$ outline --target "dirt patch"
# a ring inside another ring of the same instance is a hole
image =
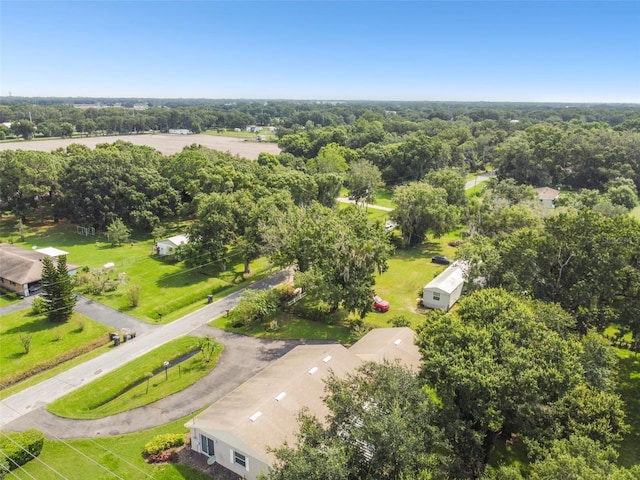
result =
[[[145,145],[156,149],[165,155],[170,155],[180,152],[186,146],[197,144],[216,150],[251,159],[256,159],[261,152],[276,154],[281,152],[276,144],[272,143],[249,141],[239,138],[203,134],[191,135],[148,134],[140,134],[136,135],[102,136],[97,137],[66,139],[37,140],[0,143],[0,151],[7,150],[29,150],[50,152],[59,148],[64,148],[72,144],[82,144],[94,149],[97,144],[112,143],[118,140],[129,142],[135,145]]]

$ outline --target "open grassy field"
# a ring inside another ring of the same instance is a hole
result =
[[[30,316],[30,310],[21,310],[3,316],[0,326],[0,389],[35,368],[44,370],[49,367],[57,365],[56,359],[60,359],[71,352],[83,352],[88,344],[95,344],[96,350],[101,347],[99,340],[104,340],[103,344],[108,342],[108,328],[101,324],[90,320],[76,312],[69,321],[59,324],[52,324],[43,316]],[[23,342],[30,337],[30,346],[29,353],[25,353]]]
[[[182,464],[147,464],[142,455],[145,444],[158,435],[168,433],[188,433],[188,429],[183,426],[190,418],[184,418],[163,426],[131,434],[88,439],[58,440],[49,438],[45,442],[41,456],[18,469],[14,470],[8,478],[22,480],[58,480],[62,478],[77,480],[91,480],[119,478],[124,479],[189,480],[211,480],[211,477],[197,470]]]
[[[214,368],[223,349],[222,345],[214,342],[211,360],[206,363],[198,348],[199,337],[182,337],[163,345],[92,382],[76,390],[48,405],[47,409],[55,415],[68,418],[85,419],[101,418],[146,405],[184,389],[196,382]],[[165,360],[170,364],[166,370],[163,366]]]
[[[78,234],[74,225],[63,223],[34,226],[30,225],[24,241],[13,235],[6,220],[0,234],[0,240],[11,239],[16,245],[27,248],[52,246],[69,252],[68,263],[98,269],[112,262],[111,276],[123,275],[125,279],[116,290],[92,297],[98,301],[147,322],[166,323],[194,310],[206,303],[208,294],[218,297],[230,293],[270,273],[270,267],[264,258],[252,263],[252,274],[244,277],[242,262],[237,258],[230,258],[227,271],[219,271],[212,266],[187,269],[181,261],[177,263],[152,255],[154,240],[149,236],[133,236],[131,242],[120,246],[111,246],[103,236],[86,236]],[[137,307],[132,307],[127,293],[132,284],[140,287],[140,300]],[[172,235],[182,231],[183,224],[173,224]]]

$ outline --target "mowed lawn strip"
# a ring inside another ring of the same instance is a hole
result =
[[[209,325],[237,333],[275,340],[320,340],[330,342],[349,343],[351,333],[348,327],[338,323],[330,324],[304,319],[286,312],[278,312],[269,325],[259,324],[242,327],[234,327],[233,324],[238,320],[236,315],[233,311],[227,316],[223,316],[213,321]]]
[[[211,361],[205,362],[202,354],[197,347],[200,338],[191,336],[176,339],[80,388],[50,404],[48,410],[58,416],[79,419],[92,419],[105,417],[146,405],[184,389],[198,381],[214,367],[223,349],[222,345],[214,342],[214,349]],[[165,370],[163,366],[165,361],[169,361],[169,367]]]
[[[32,316],[30,308],[3,315],[0,325],[0,388],[7,386],[12,378],[23,375],[27,370],[34,369],[31,374],[36,374],[38,369],[44,370],[54,367],[63,362],[54,360],[68,357],[72,351],[80,355],[87,345],[94,344],[103,338],[105,343],[109,342],[107,326],[91,320],[76,312],[72,316],[66,323],[53,323],[48,321],[44,315]],[[25,352],[23,341],[30,339],[29,353]],[[101,346],[95,345],[96,350]]]
[[[78,480],[93,480],[111,478],[131,479],[194,480],[211,480],[210,476],[200,471],[182,464],[147,464],[142,454],[145,444],[158,435],[169,433],[183,433],[187,439],[188,430],[183,425],[192,417],[186,417],[162,426],[130,434],[89,439],[58,440],[46,439],[42,452],[38,458],[11,472],[10,478],[22,480],[58,480],[62,478]]]

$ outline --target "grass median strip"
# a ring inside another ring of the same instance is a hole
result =
[[[50,404],[47,409],[52,413],[62,417],[80,419],[89,419],[102,418],[149,404],[182,390],[193,384],[207,374],[216,364],[223,349],[222,345],[208,338],[204,339],[190,336],[176,339],[82,387]]]

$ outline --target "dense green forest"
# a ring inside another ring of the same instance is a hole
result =
[[[121,133],[180,128],[202,131],[241,128],[253,124],[275,126],[281,154],[262,154],[254,161],[193,145],[172,156],[122,141],[91,149],[76,144],[50,153],[14,150],[0,151],[0,213],[16,222],[16,230],[36,223],[67,221],[105,231],[116,222],[158,236],[167,220],[187,219],[190,242],[178,254],[189,266],[224,262],[230,248],[242,256],[247,270],[252,260],[265,255],[277,266],[297,266],[296,280],[316,303],[315,319],[341,308],[362,319],[369,309],[377,274],[384,271],[394,250],[417,248],[429,238],[462,228],[464,240],[457,257],[468,262],[467,296],[451,314],[429,313],[418,335],[425,365],[418,376],[389,365],[362,371],[348,379],[332,379],[328,385],[331,415],[326,426],[302,414],[298,450],[282,447],[276,451],[279,463],[270,478],[558,478],[558,473],[574,472],[577,478],[637,478],[638,472],[616,466],[616,447],[629,430],[616,381],[617,367],[611,344],[637,353],[640,347],[640,222],[628,213],[637,206],[640,183],[640,106],[588,105],[295,102],[117,100],[77,99],[3,99],[0,109],[4,137]],[[382,191],[389,191],[397,230],[389,232],[357,206],[338,209],[335,200],[345,188],[357,203],[373,203]],[[498,445],[514,445],[525,465],[488,465]],[[487,170],[498,171],[486,188],[471,195],[464,194],[468,174]],[[550,186],[563,192],[554,209],[542,209],[532,187]],[[602,335],[607,329],[617,332],[611,339]],[[93,102],[101,108],[71,105]]]

